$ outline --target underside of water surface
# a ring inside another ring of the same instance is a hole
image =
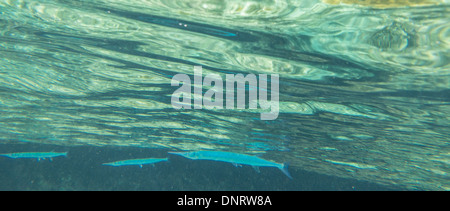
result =
[[[0,0],[0,144],[27,143],[66,146],[111,146],[165,149],[169,151],[216,150],[256,155],[279,163],[290,162],[290,168],[416,190],[450,190],[450,119],[450,10],[450,3],[446,0],[341,0],[244,0],[220,1],[216,0],[167,1],[161,0],[131,1],[127,0],[65,1]],[[260,119],[261,109],[173,109],[170,99],[177,87],[171,86],[172,76],[182,73],[194,78],[193,66],[202,66],[203,75],[215,73],[225,78],[225,74],[279,74],[279,117],[267,122]]]

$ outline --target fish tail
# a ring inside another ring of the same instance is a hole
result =
[[[288,165],[290,164],[286,163],[283,163],[281,167],[278,168],[288,177],[288,178],[293,179],[289,172],[288,171]]]

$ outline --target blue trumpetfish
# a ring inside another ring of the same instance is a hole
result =
[[[67,157],[67,152],[17,152],[15,153],[8,153],[0,154],[2,156],[4,156],[16,159],[17,158],[34,158],[38,160],[49,158],[51,161],[53,157],[63,156]]]
[[[101,165],[117,166],[134,165],[138,165],[142,168],[143,165],[146,164],[152,164],[164,161],[168,161],[168,158],[143,158],[139,159],[133,159],[116,161],[114,162],[104,163]]]
[[[280,169],[283,173],[291,179],[292,178],[287,169],[288,165],[285,163],[278,163],[266,160],[261,158],[257,156],[253,156],[249,155],[230,152],[218,151],[192,151],[190,152],[168,152],[169,154],[173,154],[182,156],[190,159],[197,160],[208,160],[228,162],[236,166],[243,164],[244,165],[249,165],[259,172],[258,167],[276,167]]]

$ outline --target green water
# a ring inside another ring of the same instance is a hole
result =
[[[171,151],[184,150],[218,150],[252,154],[280,163],[290,162],[289,168],[415,190],[450,190],[449,104],[450,4],[446,1],[405,1],[398,4],[377,4],[365,1],[359,5],[347,0],[345,5],[315,0],[249,1],[121,1],[23,1],[1,0],[0,5],[0,142],[6,144],[27,143],[64,146],[69,150],[75,146],[104,146],[154,148]],[[253,110],[174,110],[170,98],[176,87],[171,86],[171,78],[179,72],[193,76],[193,66],[202,66],[204,74],[280,74],[280,116],[274,121],[260,121],[260,112]]]

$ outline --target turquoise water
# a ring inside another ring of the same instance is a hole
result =
[[[139,190],[143,189],[174,190],[202,189],[207,190],[306,190],[330,190],[362,189],[450,190],[449,103],[450,7],[448,1],[341,1],[246,1],[120,1],[23,1],[1,0],[0,8],[0,153],[35,151],[67,151],[69,156],[56,158],[51,162],[0,157],[2,173],[0,189],[55,190],[111,189]],[[172,108],[171,95],[178,88],[171,86],[171,77],[182,72],[193,78],[193,66],[202,66],[203,74],[279,74],[279,116],[275,121],[260,120],[260,111],[247,109],[179,110]],[[279,163],[289,163],[289,170],[294,179],[290,180],[276,168],[263,168],[259,174],[247,166],[236,168],[227,163],[189,160],[167,155],[167,151],[192,151],[196,150],[218,150],[254,155]],[[169,162],[141,168],[101,166],[107,162],[144,157],[169,157]],[[156,176],[160,185],[144,183],[143,172]],[[92,179],[98,175],[114,178],[104,182]]]

